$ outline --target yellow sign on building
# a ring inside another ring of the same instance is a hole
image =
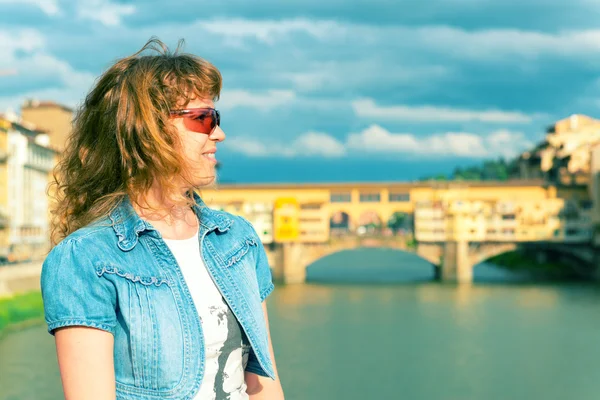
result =
[[[288,197],[276,199],[274,203],[273,216],[274,240],[276,242],[283,242],[296,241],[299,235],[299,212],[300,208],[296,198]]]

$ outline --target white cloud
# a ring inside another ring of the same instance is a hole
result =
[[[339,157],[345,155],[345,149],[343,144],[333,137],[325,133],[309,132],[297,138],[293,143],[293,151],[298,155],[322,156],[327,157]]]
[[[471,133],[461,132],[450,132],[422,137],[407,133],[392,133],[378,125],[373,125],[359,133],[349,134],[347,141],[347,148],[356,151],[395,154],[411,154],[417,156],[453,156],[479,158],[500,156],[511,157],[532,146],[522,133],[503,130],[496,131],[486,136],[482,136]]]
[[[487,144],[490,150],[507,158],[518,154],[525,150],[533,147],[534,143],[525,138],[522,133],[507,131],[509,130],[498,130],[489,135],[486,139]]]
[[[202,21],[198,23],[200,27],[212,33],[235,39],[241,39],[250,37],[262,42],[270,44],[274,43],[276,39],[293,32],[302,32],[318,39],[323,39],[331,37],[340,33],[341,28],[338,23],[331,21],[318,21],[303,19],[261,20],[238,19],[217,19],[210,21]]]
[[[0,4],[17,4],[19,5],[28,4],[36,6],[40,9],[46,14],[50,16],[54,16],[59,15],[61,11],[56,0],[0,0]]]
[[[508,55],[515,55],[525,58],[534,58],[541,55],[550,54],[563,56],[588,55],[592,52],[600,51],[600,30],[562,31],[555,33],[546,33],[509,29],[497,29],[470,31],[448,27],[428,27],[415,29],[416,38],[428,47],[442,52],[475,59],[499,59]]]
[[[463,60],[506,62],[520,62],[546,55],[553,55],[561,57],[597,57],[597,53],[600,48],[600,29],[582,30],[559,30],[551,33],[513,29],[490,29],[468,30],[449,26],[435,25],[414,27],[408,26],[379,26],[355,24],[356,25],[344,24],[343,27],[347,35],[352,37],[357,46],[363,47],[367,44],[381,44],[385,40],[395,39],[394,44],[388,46],[406,54],[416,55],[424,54],[429,56],[433,53],[442,54]]]
[[[39,33],[33,30],[25,30],[13,33],[0,31],[0,52],[3,56],[0,60],[0,70],[14,72],[19,79],[26,79],[31,82],[40,82],[40,86],[52,81],[52,88],[46,88],[22,92],[17,95],[6,95],[0,96],[0,110],[8,108],[14,108],[22,103],[26,98],[37,98],[43,100],[50,100],[59,102],[69,106],[74,106],[82,99],[94,80],[94,76],[87,72],[77,71],[68,63],[45,52],[45,40]],[[0,84],[5,79],[11,79],[6,76],[0,76]],[[25,53],[17,56],[18,52]]]
[[[44,37],[35,30],[27,29],[25,30],[21,30],[13,33],[1,30],[0,31],[0,52],[3,56],[0,60],[0,65],[7,64],[14,60],[14,55],[15,51],[22,51],[29,52],[40,49],[45,45]]]
[[[336,158],[345,155],[345,149],[343,144],[328,134],[315,132],[307,132],[288,144],[274,141],[262,142],[255,139],[238,138],[229,140],[224,142],[224,146],[235,152],[244,154],[251,157],[267,157],[284,158],[314,156],[318,156],[330,158]]]
[[[91,20],[100,22],[104,25],[112,27],[121,25],[122,19],[123,17],[134,14],[136,10],[136,6],[129,4],[122,4],[114,3],[109,0],[89,0],[85,1],[77,1],[77,14],[78,18]]]
[[[294,91],[288,90],[269,90],[265,92],[252,92],[244,90],[224,90],[221,94],[219,102],[219,107],[223,109],[230,109],[238,107],[246,107],[263,109],[267,110],[291,103],[296,99],[296,95]]]
[[[424,106],[410,106],[404,105],[382,106],[377,105],[372,99],[361,99],[353,102],[352,104],[355,114],[360,117],[399,121],[424,122],[464,122],[477,121],[491,123],[528,123],[532,121],[532,117],[523,113],[497,110],[474,110],[446,107]]]
[[[440,79],[447,78],[451,72],[447,67],[436,65],[394,65],[391,69],[387,62],[374,58],[356,59],[318,62],[310,61],[298,68],[293,68],[279,72],[274,76],[284,83],[290,83],[299,91],[306,92],[324,90],[324,89],[344,91],[350,87],[370,87],[375,83],[384,80],[389,84],[401,84],[405,87],[423,87]]]
[[[252,38],[265,43],[272,44],[291,33],[305,33],[321,41],[346,47],[350,45],[356,48],[376,48],[381,51],[368,56],[372,58],[384,53],[409,55],[439,53],[463,59],[509,62],[516,61],[505,56],[517,56],[521,59],[530,59],[549,54],[565,57],[575,56],[594,57],[600,48],[600,29],[576,30],[558,30],[554,32],[545,32],[514,29],[486,29],[470,30],[444,25],[407,26],[397,25],[381,25],[350,23],[331,20],[286,19],[274,20],[254,20],[238,18],[236,19],[217,19],[209,21],[198,21],[197,26],[209,32],[234,40],[230,42],[239,45],[241,39]],[[405,63],[400,63],[396,67],[401,67]],[[303,79],[302,75],[298,75],[298,79]],[[405,62],[413,61],[409,58]]]
[[[384,52],[391,51],[412,54],[431,54],[431,51],[463,59],[501,61],[506,63],[516,60],[503,58],[509,56],[517,56],[522,59],[531,59],[543,55],[551,54],[563,57],[574,56],[593,56],[600,48],[600,30],[561,30],[551,33],[513,29],[489,29],[469,30],[443,25],[417,26],[386,25],[382,26],[340,22],[333,20],[283,19],[278,20],[217,19],[210,21],[199,21],[198,26],[207,31],[232,39],[252,38],[270,44],[293,32],[303,32],[322,41],[346,46],[350,44],[358,48],[378,46]]]
[[[244,154],[251,157],[295,157],[318,156],[331,158],[354,154],[408,155],[426,157],[458,157],[481,158],[502,156],[508,158],[513,157],[533,145],[522,133],[503,130],[499,130],[483,136],[464,132],[450,132],[426,136],[419,136],[408,133],[392,133],[378,125],[372,125],[361,132],[348,135],[345,144],[328,134],[311,132],[303,134],[289,144],[253,139],[235,138],[225,142],[224,146],[235,152]]]

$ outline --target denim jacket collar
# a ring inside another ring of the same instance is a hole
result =
[[[114,231],[118,238],[118,247],[124,251],[129,251],[133,249],[137,243],[139,235],[145,233],[161,239],[161,234],[147,221],[143,220],[134,209],[128,196],[124,196],[119,204],[109,215]],[[234,221],[223,214],[208,207],[206,205],[199,195],[194,190],[193,195],[195,202],[192,208],[200,222],[200,233],[209,232],[216,230],[220,232],[226,232]]]

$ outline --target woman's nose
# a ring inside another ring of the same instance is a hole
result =
[[[221,128],[220,126],[216,126],[214,130],[211,133],[209,137],[211,140],[219,142],[224,140],[226,136],[224,132]]]

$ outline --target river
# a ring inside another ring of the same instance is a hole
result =
[[[312,265],[307,275],[312,282],[300,285],[278,286],[268,300],[272,333],[279,371],[288,400],[311,399],[370,400],[374,399],[445,400],[537,400],[594,400],[600,398],[600,288],[597,284],[532,282],[485,264],[475,267],[475,284],[459,286],[432,282],[433,270],[426,263],[409,254],[375,249],[363,249],[335,254]],[[0,343],[0,400],[52,400],[61,398],[61,388],[52,338],[42,325],[8,335]]]

